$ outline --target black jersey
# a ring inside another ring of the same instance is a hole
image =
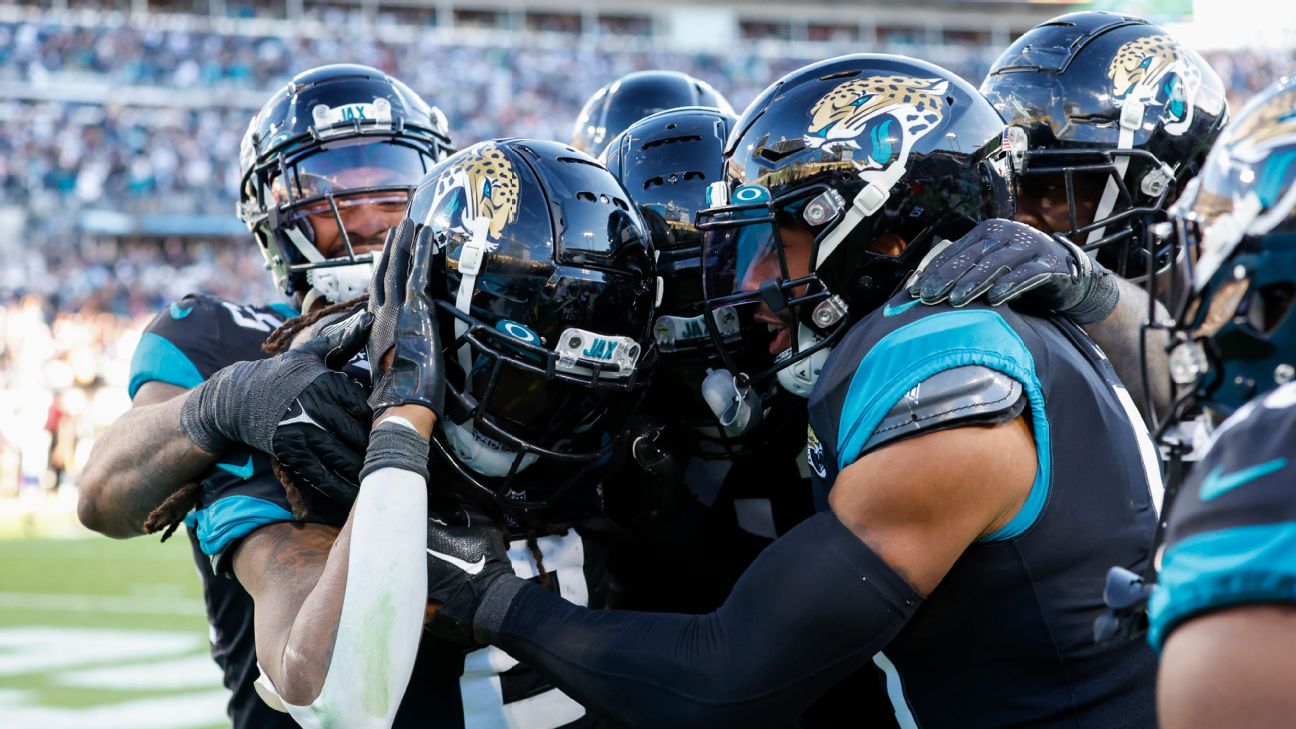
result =
[[[229,363],[266,358],[260,347],[271,331],[298,312],[283,304],[260,307],[243,306],[206,296],[189,295],[157,315],[147,327],[137,347],[131,363],[129,393],[132,399],[143,384],[154,381],[192,389]],[[257,695],[252,686],[258,675],[255,652],[252,599],[237,581],[214,574],[198,543],[194,529],[187,529],[202,582],[210,627],[212,657],[223,672],[224,685],[232,692],[227,710],[235,729],[278,728],[291,729],[297,726],[289,716],[268,707]],[[241,479],[242,474],[261,479],[269,474],[269,458],[262,454],[243,449],[225,455],[205,478]]]
[[[1154,655],[1140,640],[1100,646],[1093,641],[1093,622],[1104,610],[1101,596],[1106,570],[1116,564],[1141,572],[1155,529],[1160,486],[1160,463],[1134,408],[1099,349],[1073,324],[974,303],[962,309],[920,305],[903,293],[855,325],[834,350],[810,399],[810,455],[821,505],[838,473],[873,447],[884,419],[907,394],[938,373],[969,366],[989,368],[1020,383],[1027,421],[1032,425],[1038,460],[1037,478],[1022,509],[1002,528],[968,548],[904,628],[874,661],[888,673],[888,688],[903,724],[924,727],[1154,727]],[[957,423],[943,418],[940,428]]]
[[[297,727],[289,715],[270,708],[252,688],[260,673],[256,665],[252,599],[231,574],[225,558],[240,539],[265,524],[295,520],[284,490],[272,472],[269,455],[239,444],[222,454],[214,468],[202,478],[202,502],[185,518],[204,587],[213,638],[212,652],[233,694],[228,708],[235,728]],[[408,690],[397,713],[394,727],[424,727],[430,722],[443,727],[530,729],[599,726],[583,707],[496,648],[467,651],[459,646],[426,637],[421,644]],[[158,381],[189,388],[197,386],[217,370],[235,362],[265,358],[260,346],[271,332],[296,311],[286,305],[244,306],[210,297],[190,295],[159,314],[145,330],[132,362],[130,393],[132,397],[145,382]],[[601,541],[577,528],[536,539],[548,577],[546,585],[575,604],[603,607],[607,592],[607,556]],[[341,527],[350,511],[309,488],[302,491],[307,521]],[[526,578],[540,580],[535,560],[524,539],[513,540],[509,548],[515,571]],[[347,373],[364,380],[364,370],[349,366]]]
[[[1296,384],[1288,384],[1245,405],[1215,431],[1206,451],[1185,480],[1172,507],[1157,585],[1150,604],[1150,642],[1159,650],[1174,629],[1195,616],[1237,605],[1263,603],[1296,604],[1296,491],[1293,486],[1296,451]]]

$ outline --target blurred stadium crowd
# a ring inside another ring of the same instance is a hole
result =
[[[273,290],[249,239],[231,235],[241,135],[253,110],[298,70],[330,62],[358,62],[393,72],[446,113],[457,145],[505,135],[566,139],[581,103],[600,85],[632,70],[660,67],[684,71],[714,84],[740,109],[773,79],[813,58],[734,49],[709,54],[650,50],[619,35],[635,28],[612,28],[600,43],[564,42],[562,36],[578,30],[561,25],[515,32],[507,45],[474,43],[410,29],[392,39],[380,29],[420,18],[392,16],[367,24],[339,9],[316,9],[312,22],[361,30],[345,35],[282,34],[282,23],[260,34],[195,19],[190,28],[139,26],[118,14],[38,14],[0,22],[0,129],[0,222],[14,221],[0,232],[0,411],[18,414],[0,422],[0,496],[73,482],[95,433],[127,405],[125,376],[137,336],[153,311],[195,289],[247,302],[273,299]],[[1270,81],[1296,69],[1292,52],[1207,53],[1229,90],[1234,108]],[[220,237],[191,234],[113,235],[86,224],[87,215],[102,214],[204,216],[224,221]],[[977,46],[931,48],[894,42],[883,50],[933,58],[977,84],[1001,49]],[[862,49],[832,40],[816,46],[815,58]]]

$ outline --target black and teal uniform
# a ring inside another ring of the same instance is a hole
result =
[[[821,506],[838,473],[867,453],[896,440],[947,427],[1008,420],[1021,414],[1032,427],[1038,462],[1036,478],[1024,506],[1005,526],[969,547],[900,632],[874,660],[887,671],[893,704],[909,725],[924,727],[1154,727],[1154,656],[1140,640],[1098,646],[1092,638],[1094,620],[1103,612],[1102,591],[1107,568],[1117,564],[1141,573],[1154,534],[1160,495],[1160,463],[1132,404],[1100,350],[1072,323],[974,303],[964,308],[919,305],[903,293],[856,325],[834,349],[810,400],[811,452]],[[919,421],[882,423],[903,398],[919,398],[923,381],[959,367],[984,367],[1007,376],[1020,385],[1019,405],[982,403],[969,418],[941,412],[930,427]]]
[[[202,578],[213,638],[213,653],[233,694],[229,709],[235,727],[296,727],[290,717],[267,706],[252,688],[260,672],[256,664],[252,599],[232,575],[230,559],[238,542],[261,526],[295,520],[283,488],[272,471],[270,455],[238,444],[222,454],[216,466],[202,478],[202,501],[185,521]],[[493,647],[470,651],[442,641],[423,639],[409,687],[396,717],[394,727],[423,727],[430,721],[449,728],[504,727],[511,729],[543,729],[599,726],[598,720],[527,667]],[[192,389],[227,364],[267,357],[260,347],[270,333],[296,311],[287,305],[243,306],[211,297],[190,295],[158,315],[146,329],[133,359],[130,386],[131,397],[145,382],[158,381]],[[576,604],[602,607],[608,590],[607,550],[597,534],[575,528],[535,540],[543,556],[548,588]],[[302,490],[307,522],[342,527],[350,506],[338,504],[309,488]],[[540,581],[527,543],[519,537],[508,549],[518,575]],[[344,371],[367,386],[367,366],[355,359]],[[451,478],[433,465],[434,478]]]
[[[207,296],[190,295],[156,315],[142,335],[131,362],[129,393],[132,398],[147,382],[159,382],[193,389],[218,370],[234,362],[266,358],[260,347],[270,332],[298,312],[285,304],[247,307]],[[298,725],[287,715],[271,709],[256,694],[252,685],[258,676],[256,663],[252,599],[237,581],[213,574],[194,527],[187,529],[201,581],[210,625],[211,654],[223,673],[224,685],[232,692],[227,710],[235,729],[257,729],[261,727],[292,729]],[[268,456],[248,448],[235,448],[225,454],[203,479],[231,485],[258,484],[272,478]]]
[[[1296,384],[1288,384],[1242,407],[1216,430],[1205,453],[1186,478],[1171,509],[1157,585],[1150,602],[1150,642],[1159,651],[1175,628],[1194,617],[1234,606],[1253,604],[1290,604],[1296,602],[1296,490],[1292,489],[1296,474]]]
[[[1134,407],[1100,350],[1074,324],[973,304],[964,309],[910,303],[906,294],[855,324],[829,357],[809,402],[810,459],[822,505],[837,473],[872,449],[934,429],[1027,418],[1034,432],[1039,472],[1024,506],[1004,527],[966,550],[931,595],[922,597],[826,509],[799,524],[759,554],[718,609],[704,615],[581,610],[526,585],[510,596],[507,609],[481,625],[498,645],[542,670],[566,691],[638,727],[787,726],[832,685],[871,663],[884,671],[897,722],[903,727],[1024,727],[1073,728],[1154,727],[1154,654],[1141,639],[1097,645],[1092,624],[1105,611],[1101,593],[1110,565],[1142,570],[1154,536],[1160,492],[1160,462]],[[864,701],[842,704],[842,721],[868,721],[874,708]],[[970,367],[967,392],[956,385]]]

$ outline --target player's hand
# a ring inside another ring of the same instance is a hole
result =
[[[474,621],[484,603],[491,602],[495,609],[505,609],[515,593],[525,582],[513,573],[503,537],[496,524],[483,515],[470,509],[462,509],[452,515],[429,514],[427,543],[428,563],[428,601],[439,605],[425,629],[433,636],[466,645],[480,645],[485,642],[474,628]]]
[[[445,374],[435,305],[428,291],[432,269],[433,246],[429,236],[415,236],[417,225],[412,220],[404,219],[389,234],[381,260],[375,271],[370,290],[369,311],[375,316],[368,342],[368,354],[374,376],[373,392],[368,401],[376,415],[396,405],[420,405],[441,416],[444,404]]]
[[[1115,308],[1118,292],[1112,274],[1072,243],[1051,237],[1024,224],[1002,219],[981,221],[972,231],[937,255],[919,274],[910,288],[910,295],[930,305],[947,300],[953,307],[961,307],[982,296],[991,307],[1019,299],[1049,311],[1066,315],[1081,325],[1101,320]]]
[[[216,372],[212,377],[189,393],[182,407],[181,428],[204,451],[219,454],[234,443],[243,443],[272,455],[295,476],[343,505],[353,502],[368,434],[370,415],[363,387],[338,370],[363,348],[372,316],[362,311],[325,327],[303,345],[268,359],[236,363]]]

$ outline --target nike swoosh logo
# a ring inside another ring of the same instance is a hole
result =
[[[192,306],[183,308],[179,307],[174,301],[170,306],[170,315],[175,320],[179,320],[185,318],[192,312],[193,308]]]
[[[246,464],[240,466],[235,464],[217,463],[217,467],[244,480],[249,479],[253,474],[254,470],[252,457],[248,456]]]
[[[449,555],[438,552],[428,547],[426,552],[431,556],[442,560],[458,568],[471,575],[475,575],[481,572],[486,563],[486,557],[482,556],[475,563],[470,563],[462,559]]]
[[[890,317],[895,316],[904,312],[916,305],[922,302],[920,299],[915,299],[911,301],[894,307],[888,304],[883,307],[883,313],[884,317]]]
[[[1199,494],[1201,501],[1210,501],[1247,483],[1285,468],[1288,461],[1284,458],[1279,458],[1236,471],[1225,475],[1223,471],[1223,465],[1219,465],[1207,475],[1201,486]]]

